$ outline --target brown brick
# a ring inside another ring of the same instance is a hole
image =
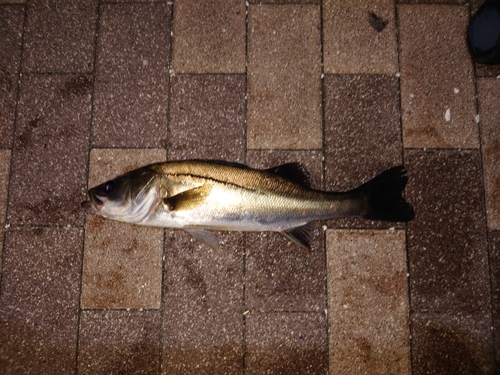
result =
[[[308,6],[286,5],[278,6],[264,5],[262,6],[250,6],[248,26],[248,122],[247,147],[253,149],[319,149],[322,145],[321,103],[320,24],[320,10],[318,6]]]
[[[97,19],[98,0],[81,0],[66,2],[56,2],[49,0],[35,0],[29,2],[27,9],[26,30],[25,34],[23,58],[23,70],[33,72],[92,72],[94,64],[94,48]]]
[[[405,234],[403,230],[389,231],[328,230],[326,244],[327,250],[329,323],[330,341],[330,364],[329,369],[332,373],[351,374],[369,373],[380,374],[410,374],[409,311],[407,289],[405,245]]]
[[[377,74],[395,74],[398,70],[398,59],[397,55],[395,11],[394,1],[388,0],[380,0],[363,3],[359,2],[342,2],[330,0],[325,2],[323,8],[324,50],[324,67],[325,73],[344,74],[362,74],[366,73]]]
[[[174,73],[245,73],[245,2],[237,0],[211,0],[207,1],[187,0],[179,0],[174,2],[173,42],[173,54],[172,61]]]
[[[99,308],[103,309],[118,308],[159,308],[161,293],[161,258],[163,250],[163,230],[159,228],[143,227],[114,221],[94,215],[88,213],[86,230],[81,304],[83,308]],[[153,149],[145,150],[94,149],[91,154],[89,186],[94,186],[129,170],[154,162],[164,160],[166,151]]]
[[[500,229],[500,128],[498,122],[500,115],[500,79],[483,78],[478,80],[478,92],[481,134],[486,200],[486,210],[489,229]]]
[[[398,8],[400,31],[401,90],[403,137],[405,147],[462,148],[478,148],[478,126],[475,120],[476,113],[474,96],[473,69],[464,36],[469,17],[467,7],[435,5],[400,5]]]

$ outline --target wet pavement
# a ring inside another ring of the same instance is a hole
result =
[[[482,1],[298,1],[183,0],[148,2],[0,0],[0,374],[497,374],[500,368],[500,68],[471,63],[464,36],[470,17]],[[408,224],[386,224],[348,218],[315,223],[311,251],[306,251],[276,233],[217,232],[222,250],[217,253],[182,231],[134,226],[87,214],[79,207],[89,188],[123,172],[152,162],[190,158],[224,159],[264,168],[298,160],[309,169],[315,189],[351,190],[391,166],[405,164],[410,178],[405,197],[415,206],[416,218]]]

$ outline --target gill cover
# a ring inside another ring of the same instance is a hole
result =
[[[156,173],[148,167],[144,167],[124,174],[95,187],[89,190],[90,206],[92,206],[94,212],[105,217],[127,222],[138,223],[145,219],[159,202],[159,185]],[[82,206],[89,205],[84,202]]]

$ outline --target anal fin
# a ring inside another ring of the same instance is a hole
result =
[[[312,228],[312,223],[307,223],[304,225],[300,226],[286,230],[281,232],[283,235],[300,246],[310,250],[310,243]]]

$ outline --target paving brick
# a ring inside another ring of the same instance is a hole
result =
[[[488,65],[476,63],[475,68],[476,76],[481,77],[487,77],[498,78],[500,75],[500,66],[498,65]]]
[[[403,138],[405,147],[464,148],[478,148],[478,126],[476,122],[475,93],[473,81],[473,69],[464,36],[469,18],[469,13],[466,7],[435,5],[399,5],[398,9],[400,33],[401,88]]]
[[[79,206],[85,192],[85,178],[88,150],[88,138],[90,122],[92,79],[87,75],[25,75],[21,81],[19,107],[12,159],[9,205],[7,221],[16,224],[60,224],[83,225],[84,214]]]
[[[161,258],[163,250],[163,230],[159,228],[143,227],[109,220],[89,213],[87,221],[84,256],[83,279],[81,303],[82,308],[99,308],[103,309],[118,308],[159,308],[161,296]],[[109,149],[93,149],[90,158],[89,187],[95,186],[122,173],[150,163],[165,160],[165,151],[156,149],[143,150]]]
[[[15,118],[15,114],[18,86],[18,77],[21,55],[21,50],[23,27],[25,8],[20,6],[2,6],[0,9],[0,107],[0,147],[11,147],[13,132],[13,126]]]
[[[244,239],[242,233],[232,232],[217,232],[221,250],[216,252],[184,232],[176,230],[166,231],[163,306],[163,361],[162,370],[166,373],[199,374],[230,374],[243,372],[243,249]]]
[[[387,168],[402,163],[401,125],[399,118],[398,81],[396,77],[382,76],[338,75],[340,76],[326,76],[324,81],[325,95],[325,181],[328,190],[344,190],[353,188]]]
[[[326,239],[328,279],[328,311],[330,342],[329,346],[330,356],[329,370],[333,373],[352,374],[368,373],[373,374],[410,374],[409,310],[406,272],[405,232],[401,230],[391,231],[329,230]]]
[[[489,229],[500,229],[500,129],[498,125],[498,118],[500,118],[500,103],[498,99],[500,96],[500,79],[483,78],[478,80],[478,90],[481,136],[484,174],[486,195],[486,210]]]
[[[477,2],[482,0],[473,0],[469,1],[465,0],[398,0],[396,1],[400,4],[415,4],[413,5],[422,4],[434,4],[455,5],[467,5],[469,2],[472,5]]]
[[[245,50],[246,40],[245,35],[246,31],[245,22],[246,15],[245,2],[237,0],[213,0],[200,2],[195,0],[179,0],[174,2],[173,39],[173,46],[172,65],[175,73],[245,73]]]
[[[28,3],[23,56],[23,71],[38,72],[89,72],[93,71],[98,0],[82,0],[67,2],[56,2],[49,0],[33,0]]]
[[[248,122],[247,147],[253,149],[318,149],[322,147],[321,88],[320,7],[312,5],[304,6],[290,5],[274,6],[249,6],[248,25]]]
[[[114,373],[129,374],[158,374],[160,366],[159,356],[160,350],[160,312],[151,311],[82,311],[81,315],[79,341],[78,374],[110,374]]]
[[[243,321],[241,314],[231,313],[224,311],[194,311],[188,309],[170,310],[164,315],[162,358],[162,371],[167,374],[243,374]]]
[[[167,230],[165,246],[166,252],[165,257],[164,294],[165,308],[169,310],[176,308],[194,308],[214,310],[220,309],[241,312],[243,299],[243,234],[238,232],[215,232],[219,240],[220,250],[216,251],[210,248],[185,232],[180,230]]]
[[[164,3],[145,4],[132,3],[128,4],[104,4],[101,9],[96,75],[96,82],[94,106],[94,118],[92,140],[94,146],[103,147],[162,147],[166,146],[167,130],[168,76],[168,63],[170,43],[169,30],[171,7]]]
[[[495,359],[497,372],[500,368],[500,231],[494,231],[489,233],[489,260],[491,284],[492,306],[493,327],[495,343]]]
[[[381,0],[366,2],[344,2],[329,0],[324,3],[323,10],[324,46],[324,67],[325,73],[345,74],[354,74],[371,73],[381,74],[396,73],[398,69],[398,63],[396,37],[395,6],[392,0]]]
[[[491,326],[491,317],[489,312],[461,313],[419,313],[412,314],[412,374],[418,375],[429,374],[480,374],[491,375],[495,374],[493,359],[494,355],[492,351],[493,344]]]
[[[245,153],[245,101],[246,89],[245,76],[241,75],[179,75],[172,78],[172,89],[171,112],[169,131],[169,139],[167,148],[169,159],[208,158],[243,162]]]
[[[326,374],[328,370],[327,360],[326,329],[325,316],[321,313],[315,313],[299,312],[295,313],[279,312],[275,313],[256,314],[250,313],[246,319],[246,330],[247,352],[245,360],[245,374]]]
[[[323,234],[320,222],[313,225],[311,245],[311,250],[307,250],[293,243],[278,233],[267,232],[257,233],[247,233],[246,238],[246,306],[250,310],[267,311],[277,310],[296,311],[322,311],[326,305],[324,296],[325,290],[324,280],[325,276]]]
[[[319,4],[321,0],[248,0],[249,4],[277,4],[275,5],[282,4]]]
[[[411,178],[406,191],[407,198],[415,205],[416,218],[408,224],[408,245],[412,310],[417,311],[484,311],[489,309],[490,293],[489,289],[486,230],[480,154],[476,151],[440,150],[427,151],[421,150],[408,150],[405,157]]]
[[[332,191],[342,191],[352,189],[367,181],[388,168],[402,163],[401,129],[399,107],[399,84],[396,77],[385,75],[326,75],[324,81],[325,103],[325,142],[324,146],[325,154],[325,189]],[[395,223],[375,223],[360,219],[335,219],[328,222],[329,227],[393,227]]]
[[[76,363],[77,330],[78,320],[78,303],[80,283],[81,253],[83,234],[81,229],[71,228],[10,228],[6,234],[0,305],[0,373],[5,374],[54,374],[73,373]]]

